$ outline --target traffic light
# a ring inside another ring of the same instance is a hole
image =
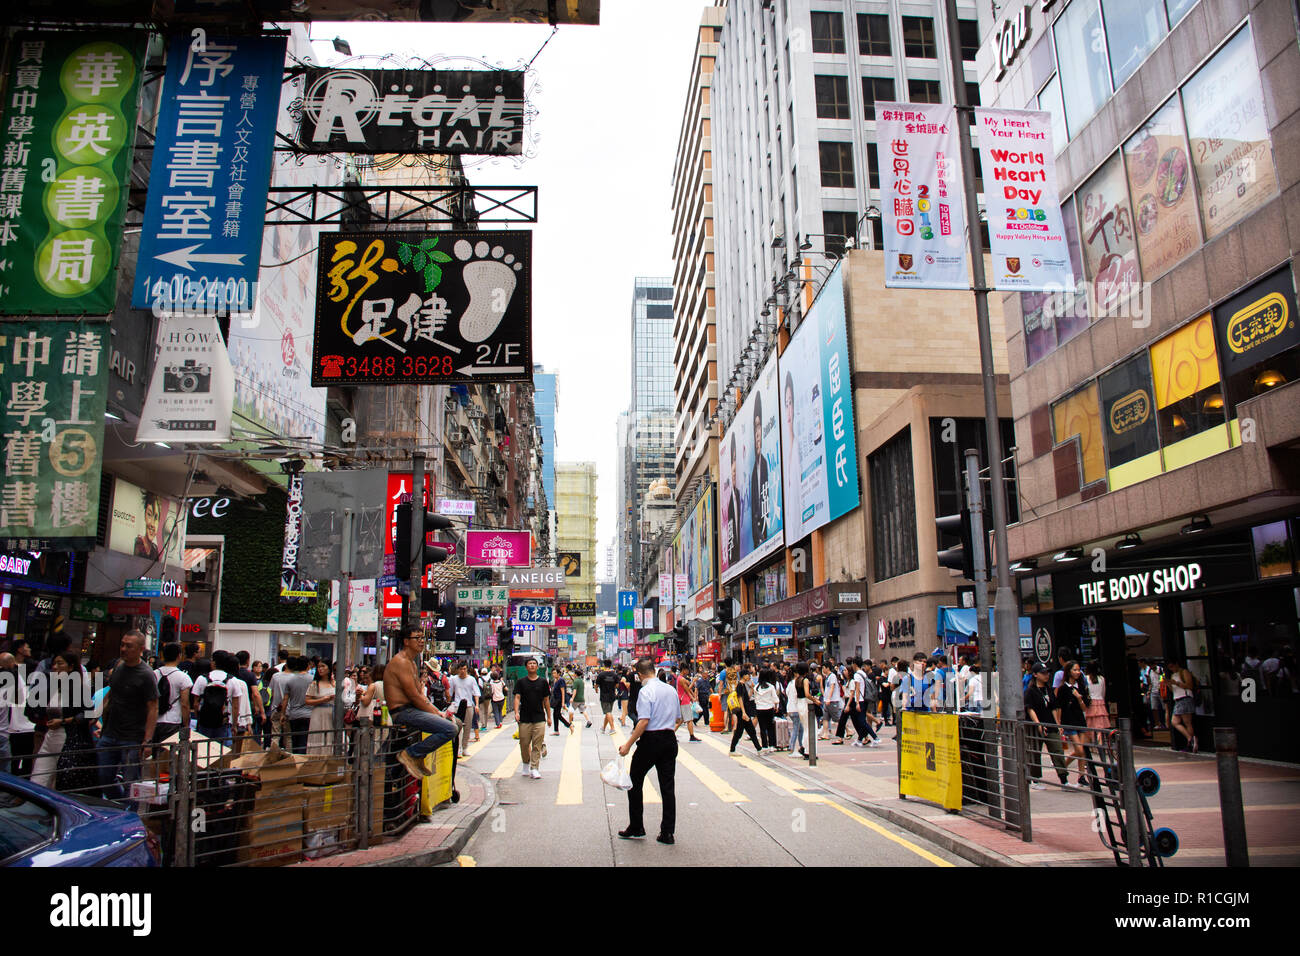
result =
[[[513,629],[508,623],[497,626],[498,646],[503,658],[508,658],[511,654],[513,650]]]
[[[401,581],[409,580],[409,571],[412,559],[411,533],[412,515],[412,504],[408,502],[397,505],[395,511],[394,572],[397,579]],[[453,549],[451,545],[431,545],[425,539],[423,549],[423,558],[421,562],[421,570],[429,565],[447,560]],[[453,527],[451,520],[444,516],[425,510],[423,517],[423,537],[427,538],[428,533]]]
[[[940,566],[960,570],[965,578],[971,580],[975,579],[973,556],[971,513],[969,507],[964,507],[960,513],[937,517],[935,521],[941,542],[943,535],[957,535],[960,539],[960,544],[937,552],[937,559]]]
[[[719,636],[723,636],[732,624],[732,599],[728,596],[724,596],[715,603],[715,613],[712,625]]]
[[[686,654],[688,645],[688,627],[683,623],[677,623],[673,629],[673,640],[675,651],[678,656],[682,656]]]

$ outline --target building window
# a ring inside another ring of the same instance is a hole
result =
[[[870,225],[872,240],[872,249],[884,249],[883,228],[883,221],[880,215],[876,215],[875,217],[868,220]]]
[[[965,505],[965,495],[963,475],[965,467],[964,452],[966,448],[976,448],[979,453],[980,468],[986,468],[989,461],[984,418],[962,418],[952,419],[932,417],[930,421],[931,454],[933,467],[935,514],[939,516],[959,513]],[[1010,456],[1015,443],[1013,423],[1011,419],[999,419],[999,427],[1004,459]],[[1019,522],[1018,497],[1014,480],[1009,480],[1007,485],[1008,523]],[[957,535],[941,535],[938,545],[940,551],[961,544]],[[985,507],[991,510],[991,505],[985,495]],[[1006,474],[1008,478],[1014,479],[1014,474]]]
[[[937,104],[942,102],[940,84],[938,80],[908,79],[908,101],[915,103]]]
[[[861,56],[877,56],[888,57],[892,56],[888,19],[887,14],[857,14],[857,20],[859,39],[859,51]]]
[[[977,106],[981,105],[980,92],[979,83],[968,82],[964,84],[966,93],[967,105],[972,106]]]
[[[811,12],[811,21],[814,53],[844,54],[846,50],[843,21],[840,13]]]
[[[1138,67],[1167,33],[1164,0],[1102,0],[1103,13],[1106,23],[1106,35],[1114,86],[1117,90]]]
[[[1097,383],[1093,382],[1052,405],[1052,414],[1055,444],[1059,446],[1077,435],[1079,442],[1079,454],[1081,459],[1083,484],[1088,485],[1105,478],[1106,474],[1098,399]]]
[[[869,187],[879,189],[880,187],[878,156],[879,149],[867,148],[867,154]]]
[[[1170,27],[1176,26],[1186,14],[1199,0],[1166,0],[1166,5]]]
[[[1205,237],[1207,243],[1275,195],[1278,189],[1267,124],[1267,116],[1250,25],[1246,26],[1185,84],[1182,93],[1187,129],[1197,180]]]
[[[937,55],[933,17],[903,16],[902,21],[905,56],[911,58],[934,59]]]
[[[856,214],[852,212],[844,212],[828,211],[823,213],[823,244],[826,251],[842,256],[845,248],[845,239],[855,237]]]
[[[1160,441],[1163,448],[1226,423],[1226,417],[1211,315],[1207,313],[1149,347]]]
[[[916,570],[918,566],[914,485],[910,428],[905,430],[868,457],[871,491],[874,578],[878,581]]]
[[[968,62],[975,62],[980,43],[978,21],[963,19],[959,21],[959,35],[962,60]]]
[[[850,143],[832,142],[820,142],[819,147],[821,186],[831,188],[854,188],[854,181],[852,147]]]
[[[868,120],[875,120],[875,102],[880,101],[891,102],[895,100],[896,92],[893,78],[863,76],[862,82],[864,105],[864,117]]]
[[[1109,468],[1113,469],[1158,451],[1159,446],[1154,405],[1150,360],[1145,354],[1139,354],[1099,377],[1099,384],[1104,434]]]
[[[1053,75],[1039,93],[1037,105],[1039,109],[1050,113],[1052,122],[1051,133],[1052,133],[1054,154],[1059,154],[1069,140],[1066,126],[1064,109],[1057,76]]]
[[[1112,91],[1104,44],[1098,41],[1104,36],[1098,0],[1080,0],[1069,5],[1056,20],[1053,31],[1060,81],[1069,136],[1076,135],[1094,115]]]
[[[1141,271],[1150,281],[1160,276],[1202,244],[1180,100],[1175,96],[1140,128],[1123,146],[1130,194],[1133,198]]]
[[[818,75],[815,79],[816,109],[818,118],[837,119],[850,119],[850,108],[848,98],[848,79],[842,76]]]
[[[1076,196],[1083,240],[1083,256],[1098,313],[1105,314],[1114,306],[1125,301],[1138,290],[1142,278],[1137,256],[1136,235],[1121,156],[1117,153],[1081,187]]]

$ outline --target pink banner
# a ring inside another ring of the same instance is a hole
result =
[[[528,531],[469,530],[465,533],[466,551],[465,562],[468,567],[529,567],[531,563],[531,537]]]

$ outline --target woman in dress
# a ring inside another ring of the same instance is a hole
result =
[[[620,716],[620,727],[625,727],[628,714],[628,710],[630,695],[630,684],[628,678],[620,669],[618,681],[616,688],[616,705],[619,710]]]
[[[308,755],[329,755],[334,752],[329,732],[334,728],[333,712],[335,692],[334,673],[333,665],[329,661],[321,660],[317,663],[313,681],[309,684],[303,702],[312,708],[308,730]]]
[[[53,788],[60,758],[68,736],[68,728],[78,720],[84,721],[84,707],[74,705],[78,699],[85,700],[85,687],[73,688],[72,681],[81,679],[82,672],[78,653],[67,652],[52,658],[48,706],[28,708],[37,719],[35,723],[44,725],[46,732],[35,758],[31,779],[38,785]]]
[[[1088,727],[1101,731],[1108,731],[1110,727],[1110,717],[1107,703],[1105,678],[1100,674],[1097,662],[1093,661],[1086,666],[1085,671],[1089,702],[1085,715]],[[1094,741],[1100,745],[1103,735],[1100,733],[1093,735]]]
[[[1079,785],[1083,785],[1089,774],[1084,744],[1089,735],[1086,729],[1086,715],[1089,702],[1087,686],[1082,680],[1080,667],[1077,661],[1069,661],[1064,666],[1064,676],[1053,703],[1054,720],[1060,726],[1066,759],[1064,765],[1068,777],[1069,762],[1073,757],[1078,759]],[[1070,789],[1077,789],[1067,782],[1065,786]]]
[[[1198,745],[1193,724],[1196,698],[1196,680],[1187,668],[1174,664],[1171,669],[1170,685],[1173,708],[1171,720],[1172,728],[1186,738],[1190,752],[1197,753]],[[1179,748],[1171,733],[1171,744],[1175,750]]]

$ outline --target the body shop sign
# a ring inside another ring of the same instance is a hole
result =
[[[531,536],[529,531],[491,531],[466,531],[466,566],[471,567],[528,567],[531,563]]]
[[[1201,564],[1196,561],[1167,567],[1150,570],[1136,570],[1076,584],[1080,606],[1091,607],[1154,598],[1189,591],[1201,586],[1204,572]]]

